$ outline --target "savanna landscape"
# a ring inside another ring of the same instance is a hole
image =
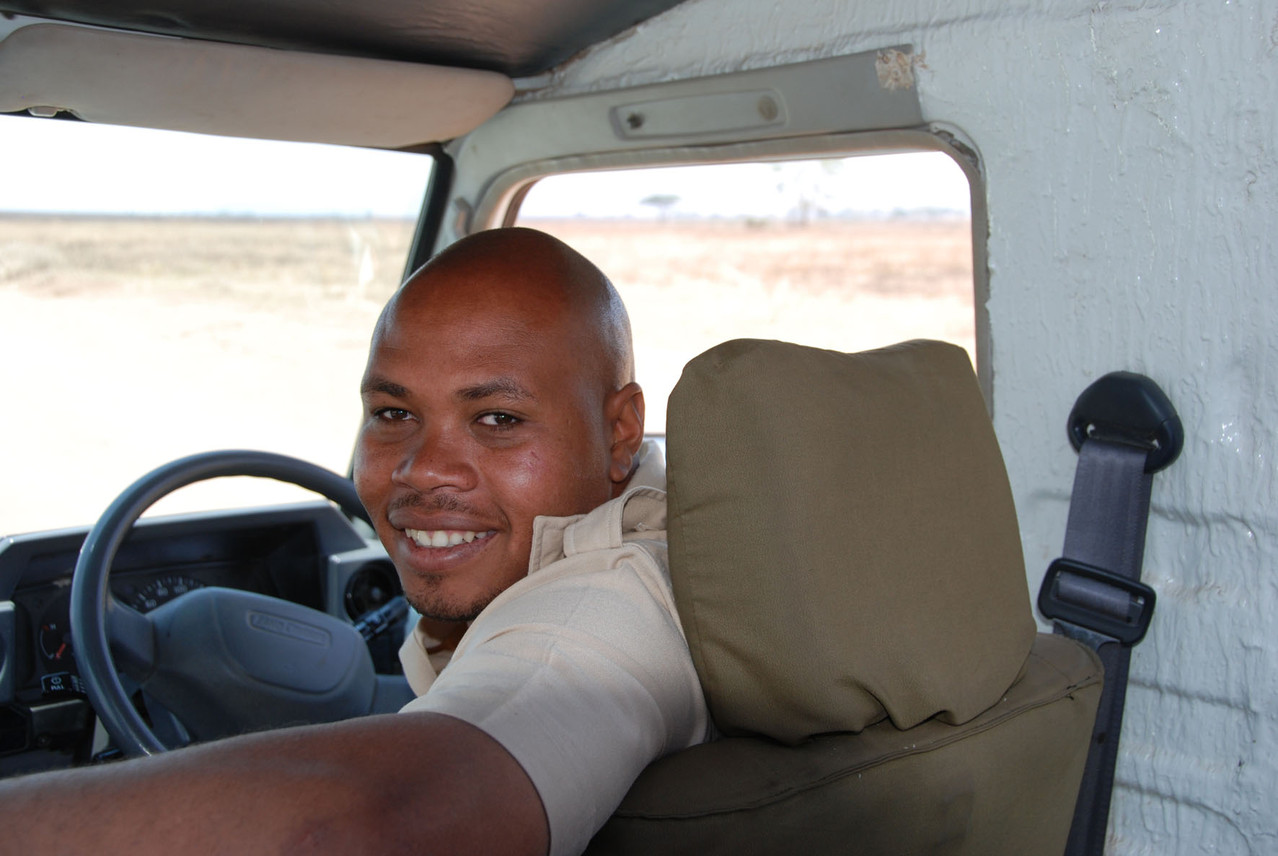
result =
[[[371,329],[380,308],[399,282],[413,223],[395,220],[0,217],[0,386],[5,392],[0,444],[8,458],[0,499],[0,535],[93,520],[119,490],[147,470],[175,457],[215,448],[261,448],[285,452],[345,471],[359,417],[356,390]],[[803,225],[763,221],[532,221],[578,248],[608,273],[629,305],[652,431],[662,431],[665,398],[685,361],[716,342],[745,335],[777,338],[854,351],[921,336],[951,340],[973,352],[971,229],[966,219],[956,219],[818,220]],[[226,480],[177,494],[159,507],[162,512],[224,504],[244,488]],[[268,487],[253,494],[266,502],[285,495]]]

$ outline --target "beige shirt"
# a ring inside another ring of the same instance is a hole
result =
[[[497,740],[519,761],[539,792],[549,820],[552,854],[579,853],[611,814],[641,770],[658,757],[705,741],[710,735],[709,716],[671,595],[666,554],[665,515],[664,473],[658,449],[648,447],[627,492],[583,516],[536,519],[528,576],[499,595],[475,620],[458,645],[447,668],[437,675],[425,650],[431,642],[416,630],[400,651],[407,678],[419,697],[403,709],[442,712],[473,724]]]

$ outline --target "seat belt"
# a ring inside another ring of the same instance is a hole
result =
[[[1153,614],[1156,598],[1154,590],[1140,581],[1153,474],[1171,464],[1183,448],[1183,428],[1171,401],[1151,379],[1131,372],[1114,372],[1099,379],[1081,394],[1068,417],[1071,442],[1079,454],[1062,556],[1051,563],[1039,593],[1038,606],[1044,617],[1054,620],[1054,631],[1095,648],[1104,666],[1104,685],[1065,856],[1092,856],[1103,853],[1127,685],[1131,648],[1143,639]]]

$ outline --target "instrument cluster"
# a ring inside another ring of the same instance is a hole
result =
[[[43,696],[79,692],[78,670],[75,659],[75,643],[69,623],[70,579],[68,575],[40,586],[15,592],[17,635],[14,664],[18,666],[17,685],[20,690],[36,690]],[[269,584],[238,563],[212,563],[207,565],[112,574],[110,586],[113,595],[120,603],[146,614],[193,590],[207,586],[224,586],[274,595]]]

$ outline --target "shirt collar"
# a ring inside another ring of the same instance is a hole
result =
[[[650,439],[641,446],[638,466],[623,494],[588,513],[564,517],[540,516],[535,519],[529,566],[529,574],[567,555],[615,546],[638,537],[663,537],[666,526],[665,483],[665,466],[661,448]]]

